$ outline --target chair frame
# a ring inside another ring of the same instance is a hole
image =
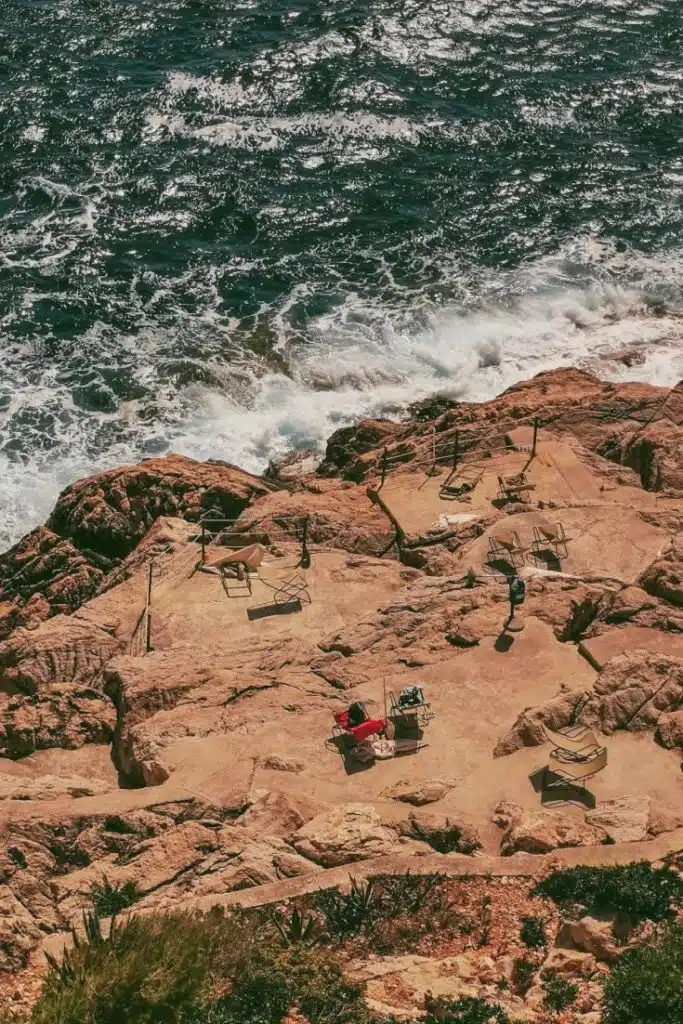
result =
[[[509,547],[498,538],[494,536],[489,536],[488,540],[489,546],[489,564],[499,560],[503,561],[507,561],[515,568],[520,568],[525,565],[528,548],[523,545],[521,540],[517,531],[512,531],[511,535],[513,539],[513,548]],[[514,559],[522,559],[519,562]]]
[[[607,751],[606,747],[599,747],[591,757],[577,759],[571,756],[567,756],[566,752],[557,750],[551,752],[549,763],[545,769],[544,788],[549,790],[565,786],[585,790],[585,782],[596,775],[607,766]],[[570,766],[587,768],[592,767],[591,771],[572,773]],[[548,771],[559,777],[553,782],[547,782]],[[563,763],[567,766],[565,770],[558,761]]]
[[[601,749],[601,744],[591,729],[584,727],[572,730],[573,733],[553,730],[544,723],[543,730],[548,740],[553,746],[555,752],[560,752],[565,759],[577,761],[585,761]]]
[[[556,533],[554,538],[546,537],[540,526],[533,526],[534,539],[532,543],[532,550],[533,554],[537,554],[541,551],[546,550],[552,550],[558,558],[564,558],[568,557],[568,543],[570,539],[566,534],[563,523],[555,524]],[[563,548],[562,552],[558,549]]]
[[[518,498],[522,501],[529,500],[528,494],[536,488],[535,484],[529,482],[525,472],[523,470],[516,474],[512,474],[508,476],[498,475],[498,484],[499,488],[497,496],[498,500],[504,500],[508,501]]]
[[[311,604],[312,600],[310,594],[307,581],[300,574],[295,574],[274,587],[274,600],[276,604],[286,603],[292,601],[299,600]]]
[[[424,699],[424,694],[421,687],[419,688],[422,698],[421,702],[417,704],[403,706],[399,704],[394,692],[389,690],[390,704],[389,718],[393,720],[412,714],[416,714],[419,725],[426,725],[435,715],[430,703]]]
[[[352,730],[359,727],[355,726],[349,727],[344,725],[340,722],[340,718],[349,712],[347,708],[346,711],[333,712],[334,723],[332,731],[332,735],[334,739],[343,739],[349,749],[355,748],[361,740],[356,737]],[[365,716],[364,722],[359,724],[362,725],[369,721],[382,721],[382,730],[378,733],[383,736],[386,731],[386,721],[378,719],[371,719],[363,702],[355,702],[360,704],[363,709]]]

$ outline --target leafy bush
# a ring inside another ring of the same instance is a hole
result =
[[[558,1012],[561,1012],[574,1003],[578,993],[578,985],[571,983],[551,972],[542,982],[542,986],[544,990],[544,1006],[548,1009]]]
[[[362,929],[372,927],[379,915],[379,896],[374,878],[360,884],[353,878],[349,892],[343,893],[337,889],[322,890],[316,895],[314,906],[320,912],[331,935],[336,938],[343,939],[360,933]]]
[[[449,1000],[441,998],[435,999],[428,994],[425,1001],[427,1012],[424,1024],[509,1024],[509,1019],[502,1008],[497,1004],[491,1004],[482,999],[469,997],[456,1000]]]
[[[484,896],[477,913],[477,921],[479,933],[477,943],[480,948],[487,945],[490,940],[490,936],[492,921],[491,900],[489,896]]]
[[[140,898],[136,883],[132,881],[128,881],[119,885],[112,885],[106,876],[103,876],[102,883],[93,883],[90,890],[90,896],[95,912],[102,917],[113,917],[120,912],[136,903]]]
[[[535,916],[522,917],[522,925],[520,931],[520,937],[522,942],[530,949],[541,949],[547,947],[547,941],[545,933],[545,922],[543,918]]]
[[[408,872],[402,875],[390,876],[379,876],[374,880],[380,885],[382,912],[382,916],[390,918],[395,917],[402,913],[417,914],[428,904],[446,909],[448,902],[445,886],[447,880],[445,875],[438,874],[428,875],[413,875]]]
[[[527,956],[514,959],[512,974],[512,982],[515,992],[523,998],[532,986],[537,969],[536,963]]]
[[[604,1024],[643,1024],[648,1021],[657,1024],[679,1024],[683,1019],[683,926],[677,925],[671,927],[659,941],[622,954],[605,984]]]
[[[295,908],[289,916],[281,911],[272,911],[270,917],[278,931],[285,946],[301,943],[305,945],[316,945],[320,939],[320,927],[316,918],[312,916],[307,916]]]
[[[638,921],[648,919],[658,923],[672,916],[674,909],[683,906],[683,881],[675,871],[665,867],[655,869],[645,861],[624,866],[599,868],[577,867],[553,873],[535,887],[532,894],[549,898],[565,909],[577,904],[590,913],[621,911]]]
[[[470,589],[475,587],[477,583],[477,576],[476,572],[473,567],[469,567],[465,575],[464,580],[464,587]]]
[[[447,932],[455,927],[455,916],[449,901],[445,876],[439,875],[414,876],[409,873],[397,876],[377,876],[364,883],[352,882],[350,890],[344,894],[337,889],[321,891],[316,895],[313,906],[323,919],[324,927],[332,940],[340,941],[359,936],[377,953],[388,953],[413,948],[424,935]]]
[[[168,1021],[171,1013],[192,1005],[200,999],[206,981],[207,965],[212,963],[217,948],[214,932],[197,920],[179,914],[152,918],[132,918],[119,928],[115,923],[109,938],[102,937],[96,918],[86,919],[86,942],[74,935],[75,944],[59,967],[52,961],[32,1019],[35,1024],[72,1024],[75,1020],[87,1024],[114,1024],[118,1021],[134,1021],[139,1024]]]
[[[345,983],[335,952],[311,949],[297,942],[283,949],[280,933],[266,912],[236,910],[228,916],[216,911],[204,916],[178,914],[132,918],[119,925],[114,920],[109,936],[104,935],[97,914],[86,918],[86,939],[76,938],[62,965],[52,959],[41,997],[33,1012],[31,1024],[172,1024],[279,1024],[291,1006],[298,1006],[311,1024],[374,1024],[359,988]]]
[[[188,1024],[280,1024],[289,1007],[289,992],[285,979],[277,975],[263,975],[255,974],[236,984],[230,995],[209,1006],[195,1010],[188,1019]]]

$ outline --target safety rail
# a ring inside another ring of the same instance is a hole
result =
[[[259,536],[264,537],[266,533],[256,525],[251,529],[246,521],[244,530],[236,528],[240,518],[230,519],[223,517],[218,509],[210,509],[200,519],[201,532],[200,536],[201,556],[201,564],[205,564],[207,542],[219,546],[233,547],[233,543],[241,542],[239,546],[246,546],[246,542],[256,543]],[[295,532],[301,544],[301,552],[299,562],[300,567],[306,569],[310,567],[310,552],[308,544],[308,532],[310,516],[279,515],[272,517],[279,525],[284,521],[288,521],[295,525]]]
[[[174,550],[174,543],[169,543],[164,549],[153,555],[148,564],[147,582],[145,603],[133,629],[129,649],[129,653],[135,657],[152,651],[152,597],[156,604],[172,590],[184,576],[184,570],[191,567],[193,571],[197,563],[197,548],[193,545],[188,553],[190,557],[185,556],[180,562],[175,564],[175,573],[165,584],[153,589],[155,574],[159,568],[158,561]]]
[[[409,445],[409,438],[398,442],[394,447],[402,449],[398,451],[385,448],[378,459],[378,466],[381,476],[380,488],[384,484],[387,475],[400,465],[409,465],[413,468],[428,467],[430,472],[441,464],[448,464],[454,469],[466,462],[473,463],[499,457],[512,452],[528,452],[531,458],[535,457],[539,424],[538,418],[533,420],[533,439],[530,445],[521,445],[508,442],[501,444],[486,444],[487,436],[493,441],[499,441],[501,432],[473,438],[471,434],[463,439],[461,427],[457,427],[438,433],[434,427],[427,439],[423,439],[416,445]],[[427,457],[421,458],[424,453]]]

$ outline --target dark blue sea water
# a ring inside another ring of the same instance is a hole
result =
[[[683,217],[683,2],[676,0],[585,2],[557,0],[364,0],[254,0],[229,4],[215,0],[0,0],[0,541],[8,541],[44,517],[60,488],[85,471],[172,450],[233,460],[258,471],[272,454],[319,444],[335,427],[367,414],[399,415],[406,403],[434,390],[481,399],[541,369],[571,362],[607,373],[670,383],[683,376],[681,309]],[[624,346],[638,350],[630,370],[611,357]]]

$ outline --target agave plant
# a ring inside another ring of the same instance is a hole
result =
[[[320,937],[320,927],[316,918],[312,915],[305,915],[295,908],[290,916],[280,911],[272,911],[270,917],[280,935],[284,945],[288,947],[297,944],[309,946],[315,945]]]
[[[71,927],[72,948],[65,951],[63,959],[60,964],[53,955],[47,952],[45,954],[50,969],[58,978],[61,984],[65,986],[75,984],[84,974],[82,959],[79,954],[83,946],[100,944],[104,942],[105,938],[102,932],[101,919],[97,911],[83,913],[83,928],[85,935],[85,939],[81,938],[75,928]],[[114,943],[117,935],[116,922],[112,918],[109,935],[109,943]]]
[[[444,885],[447,876],[441,874],[423,875],[413,875],[408,872],[403,875],[382,877],[381,882],[385,916],[392,918],[404,913],[415,914],[428,906],[434,911],[445,911],[450,903]]]
[[[323,890],[316,895],[315,906],[322,914],[330,934],[340,938],[359,934],[364,928],[373,924],[380,909],[380,894],[374,879],[359,884],[354,877],[348,893],[342,893],[337,889]]]

